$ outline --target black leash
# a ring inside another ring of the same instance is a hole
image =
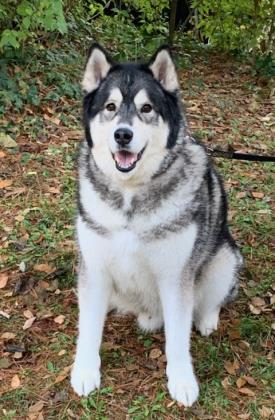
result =
[[[232,150],[225,151],[214,148],[206,147],[207,153],[212,156],[215,157],[223,157],[229,159],[233,159],[251,161],[271,162],[275,162],[275,156],[263,155],[259,155],[247,153],[242,153],[236,152]]]

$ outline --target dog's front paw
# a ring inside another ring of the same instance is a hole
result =
[[[181,370],[175,373],[168,375],[168,389],[171,397],[177,401],[181,403],[186,407],[191,407],[193,403],[197,400],[199,393],[199,387],[195,376],[192,372],[185,374]]]
[[[100,387],[100,369],[86,369],[76,364],[73,367],[71,374],[71,385],[75,392],[80,396],[86,396],[95,389]]]

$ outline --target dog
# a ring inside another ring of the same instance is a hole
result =
[[[168,387],[171,398],[190,407],[198,398],[199,388],[193,367],[190,351],[190,334],[193,322],[202,335],[207,336],[217,328],[221,306],[236,296],[238,285],[238,273],[242,264],[242,257],[228,229],[226,197],[222,182],[203,147],[190,134],[180,100],[179,84],[174,63],[168,47],[160,47],[148,63],[115,63],[100,45],[95,44],[90,48],[83,79],[85,141],[81,144],[79,162],[78,212],[76,226],[79,254],[78,287],[79,313],[79,331],[76,354],[71,376],[71,384],[76,394],[86,396],[100,385],[100,357],[99,353],[106,314],[111,310],[135,314],[140,328],[147,331],[159,330],[164,324],[166,347]]]

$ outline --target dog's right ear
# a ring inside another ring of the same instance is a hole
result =
[[[104,50],[101,46],[97,44],[93,44],[89,51],[82,83],[83,90],[87,93],[89,93],[98,88],[101,82],[107,75],[112,65],[112,63],[110,59],[107,55]]]

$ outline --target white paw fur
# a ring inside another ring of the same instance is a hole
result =
[[[71,385],[75,392],[80,396],[88,396],[90,392],[94,391],[95,389],[100,387],[100,370],[95,368],[95,369],[86,368],[82,367],[75,363],[72,370],[71,375]]]
[[[205,314],[201,319],[196,322],[196,327],[200,332],[202,336],[209,336],[213,331],[217,330],[218,326],[219,316],[219,312],[217,311],[209,314]]]
[[[199,387],[195,376],[193,372],[186,373],[181,369],[175,370],[174,368],[173,373],[168,374],[168,388],[171,398],[181,403],[186,407],[191,407],[198,397],[199,393]]]
[[[142,313],[140,313],[137,320],[140,328],[145,331],[152,332],[161,329],[163,325],[163,318],[160,316],[152,316],[144,312]]]

